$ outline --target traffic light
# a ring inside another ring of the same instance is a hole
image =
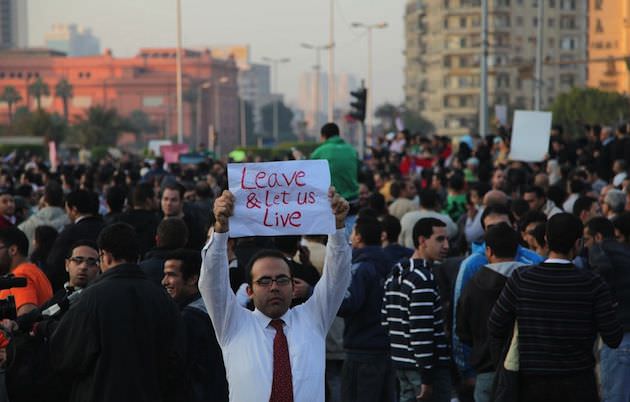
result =
[[[356,99],[351,104],[352,109],[349,115],[355,120],[363,122],[365,120],[366,114],[367,88],[361,88],[357,90],[350,92],[351,96]]]

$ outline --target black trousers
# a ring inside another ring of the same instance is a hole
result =
[[[369,352],[347,351],[346,356],[342,370],[342,378],[341,393],[343,402],[393,402],[395,399],[395,373],[392,366],[390,356],[388,352]]]
[[[588,370],[583,372],[560,375],[536,375],[521,373],[519,377],[519,402],[599,402],[599,398],[596,380],[594,370]]]

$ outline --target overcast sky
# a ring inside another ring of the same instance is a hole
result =
[[[219,44],[250,44],[254,63],[264,57],[290,57],[291,63],[281,66],[279,76],[279,89],[291,100],[297,100],[298,82],[300,74],[311,69],[314,64],[315,53],[299,47],[302,42],[325,44],[328,40],[328,20],[329,0],[182,0],[183,45],[193,46]],[[116,56],[133,56],[140,47],[175,46],[175,0],[29,0],[29,41],[32,46],[44,45],[44,33],[48,31],[53,23],[76,23],[92,28],[93,32],[101,41],[101,48],[111,48]],[[374,31],[374,81],[375,105],[388,101],[398,103],[403,100],[403,52],[404,41],[403,26],[404,0],[335,0],[336,60],[336,72],[354,73],[359,79],[367,76],[367,37],[363,30],[349,27],[353,21],[372,23],[384,21],[389,24],[387,29]],[[321,57],[326,71],[327,57]]]

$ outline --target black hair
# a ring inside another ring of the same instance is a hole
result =
[[[558,252],[564,254],[568,254],[573,248],[577,240],[582,237],[583,231],[583,226],[580,220],[572,214],[566,213],[558,213],[549,219],[546,226],[546,237],[550,251]]]
[[[463,190],[465,185],[465,181],[463,175],[459,173],[454,173],[448,180],[448,187],[456,191],[460,191]]]
[[[624,238],[627,243],[630,239],[630,212],[625,212],[616,217],[613,221],[613,224],[616,230],[618,230]]]
[[[83,239],[84,240],[79,240],[73,243],[71,247],[69,249],[66,255],[66,259],[70,258],[71,257],[74,250],[79,247],[89,247],[97,251],[97,253],[99,249],[97,244],[95,241]]]
[[[425,189],[421,191],[420,196],[420,205],[425,209],[432,210],[438,206],[438,196],[436,191],[432,189]]]
[[[580,194],[585,191],[586,187],[584,181],[578,178],[574,178],[570,181],[569,185],[571,193],[578,194]]]
[[[507,215],[511,223],[513,223],[513,218],[507,206],[500,204],[491,204],[485,208],[482,214],[480,219],[482,227],[484,230],[486,229],[484,221],[485,221],[485,218],[491,215]]]
[[[399,198],[400,196],[401,191],[406,188],[405,182],[401,180],[396,180],[391,183],[390,188],[390,195],[394,198]]]
[[[614,230],[615,228],[613,224],[609,219],[602,217],[595,217],[586,222],[586,227],[591,236],[595,236],[597,233],[601,234],[604,239],[614,238]]]
[[[385,198],[382,194],[378,192],[374,192],[368,197],[367,202],[368,207],[376,211],[378,216],[387,212]]]
[[[183,248],[188,241],[189,235],[189,231],[187,226],[183,219],[175,217],[170,217],[162,220],[157,227],[156,234],[158,243],[157,246],[160,247],[172,249]]]
[[[196,183],[195,187],[195,191],[197,196],[202,199],[213,198],[214,194],[212,189],[208,183],[204,181],[201,181]]]
[[[122,212],[127,194],[124,188],[117,186],[113,186],[108,189],[106,195],[106,201],[112,213]]]
[[[519,227],[521,231],[526,230],[527,226],[533,223],[537,222],[546,223],[547,221],[547,215],[542,212],[533,210],[529,210],[522,218],[519,223]]]
[[[171,181],[167,181],[163,186],[162,191],[162,195],[164,194],[165,190],[173,190],[178,192],[180,196],[180,200],[183,201],[185,192],[185,190],[184,186],[177,182]]]
[[[66,203],[70,208],[75,207],[79,213],[84,214],[98,215],[99,205],[98,195],[93,192],[85,190],[77,190],[70,193],[66,198]]]
[[[380,245],[381,243],[382,226],[379,220],[375,218],[362,217],[357,219],[354,226],[354,230],[357,234],[361,236],[362,242],[366,245],[370,246],[375,245]]]
[[[58,236],[58,231],[54,227],[47,225],[36,226],[34,233],[34,238],[36,243],[36,247],[34,249],[31,254],[31,261],[45,261],[50,252],[55,241]]]
[[[518,234],[506,223],[501,223],[491,227],[485,232],[484,239],[486,246],[490,248],[495,255],[500,258],[513,258],[516,256],[519,239]]]
[[[546,223],[539,223],[534,229],[532,233],[532,235],[538,244],[542,247],[546,247],[547,246],[546,237],[545,239],[546,231]]]
[[[29,243],[28,239],[25,234],[21,230],[16,227],[9,227],[0,229],[0,240],[7,248],[15,245],[17,248],[20,255],[24,257],[28,256],[29,247]]]
[[[381,223],[383,232],[385,232],[387,237],[387,241],[390,243],[398,243],[398,238],[401,232],[401,225],[399,220],[395,217],[391,215],[384,215],[378,218]]]
[[[146,201],[154,198],[155,195],[152,184],[145,182],[143,183],[138,183],[135,187],[133,191],[132,198],[132,203],[134,207],[138,207],[146,203]]]
[[[338,126],[334,123],[325,123],[321,128],[320,132],[321,136],[322,136],[327,139],[335,136],[339,136],[340,135],[340,131]]]
[[[301,238],[301,236],[297,235],[291,235],[287,236],[277,236],[273,238],[273,243],[276,248],[281,251],[287,254],[293,255],[298,250]]]
[[[59,207],[63,207],[63,190],[60,184],[56,181],[50,180],[46,185],[44,189],[44,199],[46,203],[50,206]]]
[[[538,186],[530,186],[525,189],[523,193],[535,193],[537,199],[538,198],[545,198],[546,196],[545,192],[543,188]]]
[[[415,248],[419,247],[419,237],[421,236],[426,238],[430,238],[433,234],[433,227],[446,227],[446,224],[442,221],[436,218],[422,218],[416,222],[412,230],[413,242]]]
[[[585,211],[590,211],[592,205],[597,201],[593,198],[588,196],[582,196],[578,198],[577,198],[573,206],[573,211],[572,211],[575,216],[579,217],[582,212]]]
[[[128,224],[119,222],[105,227],[100,233],[97,240],[99,250],[105,251],[111,253],[113,258],[118,261],[133,263],[137,261],[139,253],[139,243],[134,228]]]
[[[181,262],[181,267],[180,271],[184,280],[187,280],[195,275],[198,276],[200,275],[200,269],[202,262],[201,256],[199,252],[195,250],[187,249],[178,249],[168,253],[164,261],[171,260],[176,260]]]
[[[518,220],[522,219],[529,210],[529,205],[524,199],[518,198],[520,199],[513,200],[510,204],[510,209],[514,218]]]
[[[265,258],[274,258],[283,260],[286,264],[291,276],[293,276],[293,273],[291,267],[283,253],[278,250],[270,249],[262,249],[253,255],[250,260],[247,266],[246,271],[246,278],[247,284],[251,287],[253,284],[252,269],[256,261]]]

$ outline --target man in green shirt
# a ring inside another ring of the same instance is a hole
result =
[[[356,150],[339,136],[340,133],[339,128],[335,123],[327,123],[322,126],[320,133],[323,142],[312,154],[310,159],[325,159],[329,161],[332,184],[335,188],[337,192],[351,204],[351,209],[358,199],[358,158]]]

